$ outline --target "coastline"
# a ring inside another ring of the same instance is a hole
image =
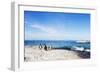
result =
[[[52,48],[47,50],[47,51],[43,49],[40,49],[39,46],[25,46],[25,52],[24,57],[25,55],[24,60],[26,62],[40,61],[44,61],[57,60],[68,60],[79,59],[88,58],[91,56],[89,54],[91,54],[83,51],[76,51],[70,50],[60,49],[56,49]],[[88,55],[89,56],[85,56],[87,53]]]

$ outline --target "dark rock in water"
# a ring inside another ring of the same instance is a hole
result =
[[[82,57],[83,58],[90,58],[90,52],[82,51],[78,51],[78,56]]]
[[[55,48],[53,49],[58,49],[67,50],[71,50],[71,48],[67,47],[58,47],[60,48]]]

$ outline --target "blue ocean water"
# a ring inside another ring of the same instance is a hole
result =
[[[54,48],[66,47],[70,48],[74,46],[81,47],[83,47],[87,49],[90,49],[90,42],[81,43],[74,41],[70,40],[72,41],[59,40],[25,40],[24,43],[25,46],[30,45],[28,46],[41,45],[39,44],[43,45],[46,44],[48,46],[52,46]]]

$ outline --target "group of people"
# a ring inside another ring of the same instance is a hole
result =
[[[47,46],[46,44],[41,45],[43,44],[40,44],[39,47],[40,50],[45,49],[43,50],[47,51],[51,49],[51,46]]]

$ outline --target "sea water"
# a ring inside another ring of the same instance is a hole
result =
[[[79,42],[71,40],[25,40],[24,42],[24,46],[32,46],[41,45],[39,44],[43,45],[44,45],[44,44],[48,46],[52,46],[52,48],[63,48],[61,47],[65,48],[68,47],[66,48],[70,48],[74,46],[81,47],[88,49],[90,49],[90,42],[89,41],[87,42]]]

